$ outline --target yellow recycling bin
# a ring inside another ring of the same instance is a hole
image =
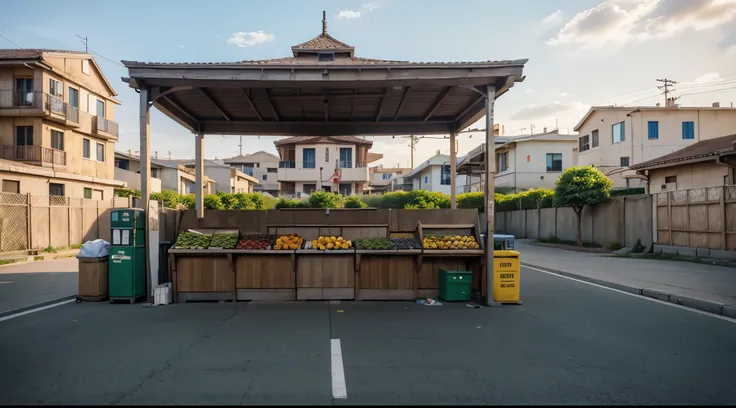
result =
[[[493,301],[501,303],[521,304],[520,299],[520,253],[512,250],[495,250],[493,253],[494,270],[493,283]]]

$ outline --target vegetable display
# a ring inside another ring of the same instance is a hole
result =
[[[473,236],[447,235],[449,236],[428,236],[423,239],[423,249],[478,249],[479,245]]]
[[[356,249],[371,250],[387,250],[396,249],[396,244],[391,240],[387,238],[373,237],[375,238],[359,238],[355,240],[355,245]]]
[[[285,235],[281,236],[277,239],[273,248],[276,250],[295,250],[301,247],[303,242],[303,238],[295,234]]]
[[[238,234],[215,234],[212,238],[209,247],[214,248],[231,249],[235,247],[238,241]]]
[[[352,248],[352,241],[346,240],[341,236],[339,237],[331,236],[329,237],[321,236],[316,240],[310,242],[310,249],[327,250],[346,250]]]
[[[276,236],[272,235],[251,235],[245,236],[239,240],[236,246],[236,249],[259,250],[264,250],[268,249],[273,246]]]
[[[415,239],[411,238],[391,238],[391,240],[395,245],[397,249],[402,250],[418,249],[422,249],[422,245]]]
[[[205,235],[198,233],[187,231],[180,233],[175,242],[174,248],[179,249],[205,249],[209,246],[211,239],[210,235]]]

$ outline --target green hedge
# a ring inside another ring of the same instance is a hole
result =
[[[617,196],[634,195],[641,194],[645,194],[645,188],[641,187],[642,188],[627,188],[613,189],[609,192],[611,197]]]

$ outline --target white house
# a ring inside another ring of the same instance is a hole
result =
[[[554,189],[556,181],[564,170],[574,165],[574,152],[577,147],[578,135],[560,134],[556,131],[541,134],[517,137],[501,145],[496,145],[496,171],[495,184],[496,188],[507,188],[515,191],[536,188],[543,188]]]
[[[391,180],[398,176],[409,173],[412,169],[408,168],[393,167],[389,168],[380,165],[369,168],[369,173],[370,183],[368,189],[373,193],[378,193],[390,190]]]
[[[436,192],[441,192],[449,195],[451,191],[450,160],[450,155],[439,154],[439,149],[435,156],[422,163],[410,172],[404,175],[396,176],[392,184],[395,190],[402,189],[407,190],[409,182],[411,186],[411,190],[424,190]],[[465,175],[458,174],[456,178],[456,193],[463,193],[463,188],[467,183]]]
[[[140,157],[129,154],[119,152],[115,152],[114,168],[115,180],[125,182],[127,187],[133,189],[141,190]],[[151,162],[151,193],[161,192],[162,183],[160,178],[162,166],[156,164]]]
[[[275,197],[279,195],[280,186],[278,180],[279,157],[275,155],[261,150],[254,153],[242,156],[238,156],[223,160],[224,163],[240,171],[245,174],[255,178],[259,181],[254,187],[254,191],[259,192],[266,192]]]
[[[226,165],[214,160],[203,160],[204,168],[204,175],[215,182],[215,186],[216,192],[235,193],[253,193],[258,182],[256,178],[248,175],[235,168]],[[194,160],[175,160],[188,169],[194,169],[195,165]]]
[[[382,155],[370,154],[368,151],[374,142],[351,136],[305,136],[303,137],[292,137],[275,141],[274,143],[281,159],[278,171],[278,181],[283,195],[296,195],[307,194],[321,190],[335,192],[345,195],[362,194],[369,181],[368,163],[381,159]]]
[[[712,107],[682,107],[672,104],[666,107],[652,106],[631,107],[593,106],[574,128],[579,134],[579,151],[577,160],[579,165],[592,165],[598,168],[611,178],[615,187],[644,187],[646,182],[629,167],[661,157],[701,141],[733,134],[736,127],[736,108],[722,108],[715,102]]]

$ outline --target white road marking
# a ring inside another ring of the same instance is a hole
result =
[[[71,299],[57,303],[48,305],[33,309],[28,310],[14,314],[2,317],[0,317],[0,322],[8,320],[25,315],[52,308],[66,304],[70,303],[75,302],[75,299]]]
[[[727,316],[720,315],[692,308],[653,298],[628,292],[613,288],[582,280],[566,276],[536,268],[522,265],[521,267],[544,273],[557,277],[567,279],[608,290],[653,302],[689,311],[695,313],[719,319],[732,323],[736,323],[736,319],[731,318]]]
[[[347,399],[347,391],[342,356],[340,339],[331,339],[331,368],[332,390],[333,398],[338,399]]]

